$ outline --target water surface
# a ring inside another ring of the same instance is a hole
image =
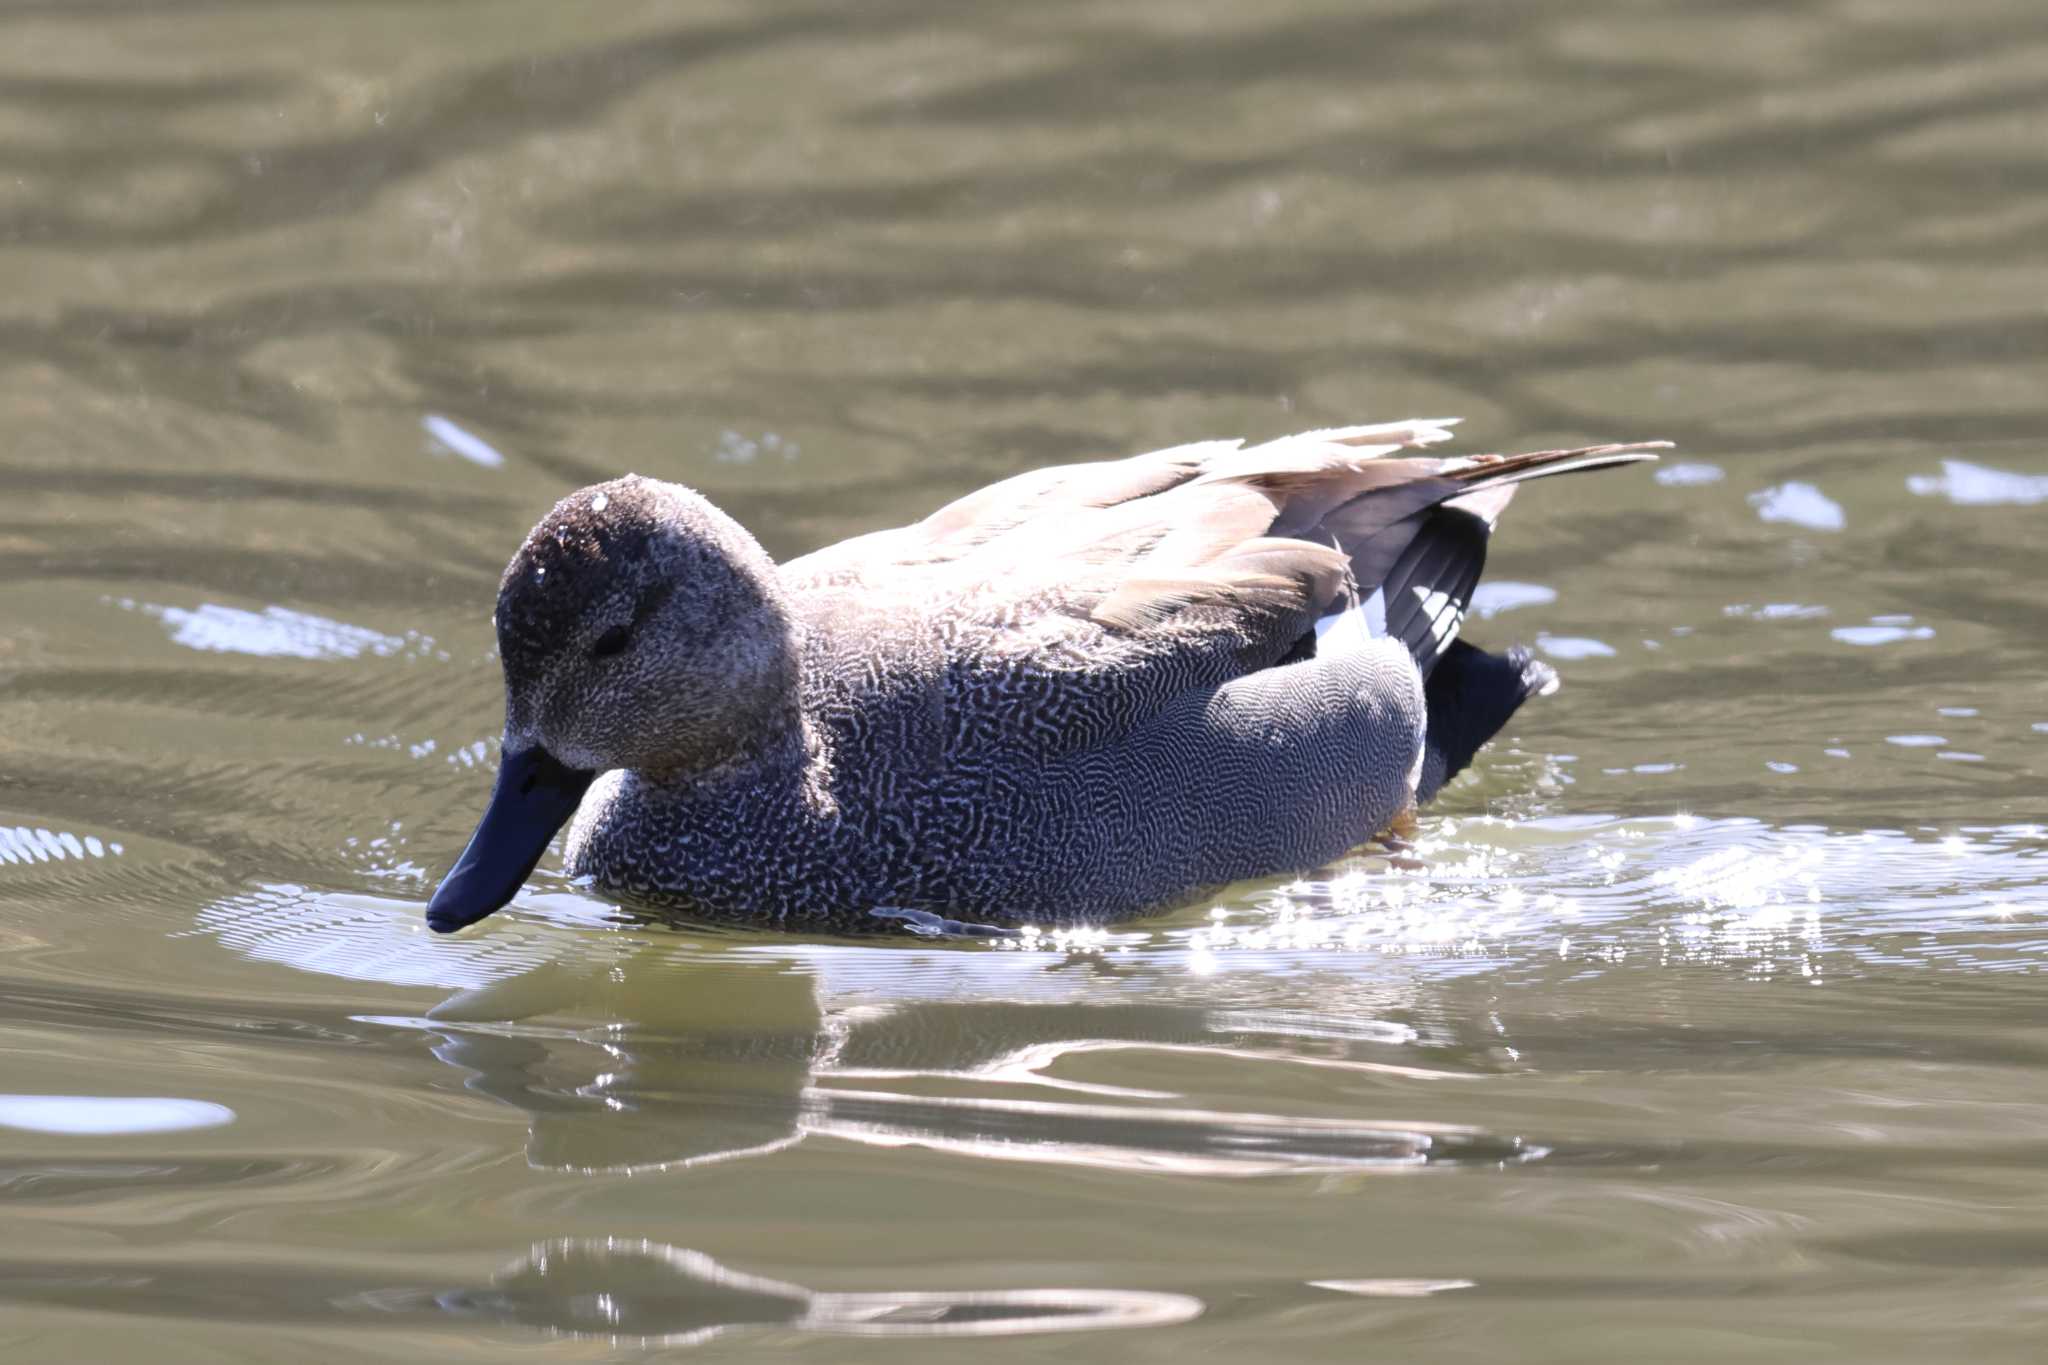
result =
[[[0,1353],[19,1361],[715,1358],[1430,1361],[2034,1360],[2048,1314],[2047,653],[2039,632],[2047,467],[2047,21],[2034,4],[1129,4],[105,4],[0,12],[0,1042]],[[497,571],[528,525],[569,488],[631,469],[700,486],[784,555],[901,520],[1011,471],[1198,439],[1448,412],[1478,448],[1665,436],[1681,449],[1660,468],[1529,489],[1502,530],[1473,637],[1535,643],[1565,677],[1427,816],[1412,860],[1367,856],[1121,929],[1012,943],[820,942],[647,923],[545,872],[509,912],[449,941],[424,933],[422,901],[467,834],[494,769],[498,698],[488,616]]]

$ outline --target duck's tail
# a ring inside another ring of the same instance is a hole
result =
[[[1492,528],[1523,481],[1653,460],[1668,441],[1614,444],[1511,455],[1485,455],[1447,459],[1436,468],[1438,499],[1397,521],[1383,522],[1349,547],[1362,608],[1362,621],[1351,629],[1402,640],[1426,678],[1432,676],[1456,639],[1483,569]],[[1321,637],[1346,622],[1342,611],[1326,617],[1317,629]],[[1340,525],[1350,508],[1340,508],[1329,520]],[[1361,521],[1376,509],[1363,507]]]
[[[1462,640],[1451,643],[1425,682],[1426,728],[1422,770],[1415,797],[1418,803],[1430,801],[1440,788],[1468,765],[1479,749],[1500,731],[1525,700],[1555,691],[1559,684],[1554,669],[1534,657],[1526,646],[1517,645],[1500,655],[1490,654]]]

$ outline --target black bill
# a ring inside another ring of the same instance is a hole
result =
[[[570,819],[596,773],[567,767],[539,746],[504,753],[488,807],[464,852],[435,892],[426,911],[427,924],[435,932],[448,933],[480,921],[509,902],[538,863],[555,833]]]

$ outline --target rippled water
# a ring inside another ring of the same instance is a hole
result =
[[[0,9],[0,1045],[0,1355],[12,1360],[573,1359],[808,1353],[814,1359],[1838,1361],[2035,1360],[2048,1314],[2048,649],[2039,636],[2047,462],[2048,17],[2033,3],[1064,4],[93,4]],[[1565,676],[1424,820],[1420,844],[1119,929],[1003,943],[821,942],[645,923],[545,872],[510,912],[450,941],[423,933],[421,902],[466,835],[494,768],[498,694],[487,619],[497,569],[535,516],[569,487],[631,469],[700,485],[784,555],[906,518],[1005,472],[1191,440],[1443,411],[1483,447],[1667,436],[1681,446],[1660,468],[1529,490],[1502,530],[1472,635],[1536,643]]]

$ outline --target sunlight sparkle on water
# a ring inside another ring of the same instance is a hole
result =
[[[171,1132],[220,1126],[235,1121],[233,1109],[213,1102],[180,1097],[87,1096],[52,1094],[0,1094],[0,1127],[52,1134],[87,1136]]]
[[[484,440],[444,416],[430,413],[421,417],[421,426],[440,448],[483,468],[500,468],[505,462],[505,456]]]

